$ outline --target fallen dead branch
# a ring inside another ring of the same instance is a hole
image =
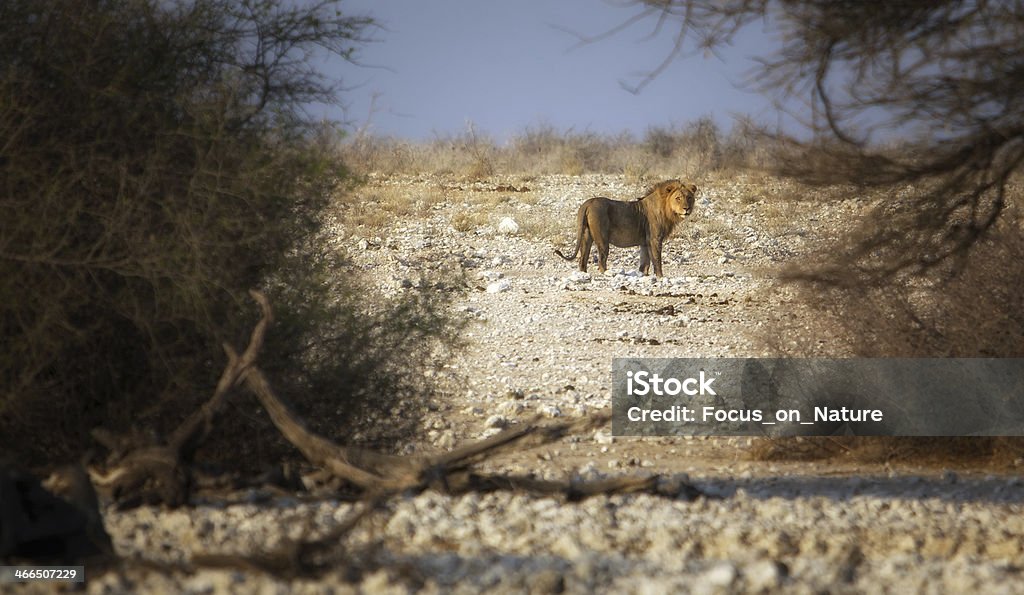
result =
[[[587,482],[576,480],[555,481],[498,475],[483,475],[473,472],[473,466],[513,448],[520,450],[554,442],[568,435],[590,431],[607,423],[610,416],[602,414],[575,421],[550,424],[531,422],[446,452],[427,456],[394,456],[354,447],[341,446],[313,431],[289,405],[276,395],[256,360],[273,317],[269,302],[262,293],[250,291],[262,314],[241,356],[229,344],[223,346],[228,362],[210,399],[174,431],[166,445],[148,446],[131,451],[106,474],[96,476],[99,484],[110,489],[115,500],[124,507],[147,503],[175,506],[187,502],[193,483],[191,462],[196,452],[213,430],[217,416],[222,414],[235,387],[243,386],[255,395],[283,437],[298,449],[309,463],[355,489],[366,501],[379,501],[394,493],[432,489],[449,493],[476,491],[515,490],[576,500],[599,494],[642,492],[674,497],[694,497],[700,493],[691,486],[666,486],[665,480],[657,476],[616,478]]]

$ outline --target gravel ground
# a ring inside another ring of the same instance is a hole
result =
[[[508,493],[451,497],[429,492],[395,500],[360,523],[346,543],[364,572],[341,569],[316,579],[288,579],[234,569],[206,569],[191,573],[134,566],[97,577],[87,585],[90,592],[350,591],[383,592],[735,592],[1019,592],[1024,581],[1024,485],[1016,474],[989,476],[962,470],[869,465],[853,461],[761,462],[748,457],[749,438],[619,439],[604,430],[491,462],[490,469],[590,478],[635,473],[684,474],[710,496],[687,502],[643,495],[595,497],[578,504]],[[634,275],[637,251],[612,248],[609,274],[579,274],[551,251],[570,244],[576,206],[588,196],[636,197],[643,189],[617,176],[515,178],[473,184],[439,177],[371,177],[355,204],[405,205],[389,227],[332,224],[329,240],[350,252],[355,267],[369,271],[386,295],[428,282],[442,270],[460,273],[468,286],[455,308],[470,320],[467,350],[433,375],[438,389],[432,413],[425,419],[428,443],[409,446],[418,452],[448,448],[536,417],[572,418],[608,408],[612,357],[738,357],[771,355],[768,343],[801,345],[802,355],[846,355],[835,337],[770,336],[780,318],[812,334],[814,317],[773,281],[779,267],[804,253],[818,239],[846,230],[868,200],[790,201],[796,189],[775,180],[743,177],[712,181],[701,187],[694,216],[680,227],[665,251],[665,278],[657,282]],[[199,553],[258,553],[286,540],[321,536],[352,513],[353,504],[267,496],[251,492],[234,504],[204,503],[182,510],[107,511],[107,525],[120,554],[183,564]]]

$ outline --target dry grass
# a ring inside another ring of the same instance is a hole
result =
[[[528,128],[504,144],[499,144],[470,124],[462,134],[416,143],[392,138],[358,135],[343,145],[340,150],[347,165],[360,173],[410,174],[429,173],[452,176],[468,180],[485,180],[496,175],[580,175],[588,173],[623,174],[628,181],[644,185],[654,180],[679,177],[697,179],[711,172],[746,169],[763,165],[765,152],[749,127],[739,126],[725,136],[709,118],[703,118],[693,123],[674,127],[652,129],[640,140],[627,133],[608,135],[570,130],[560,131],[546,124]]]
[[[548,214],[533,211],[526,213],[521,213],[515,218],[520,227],[520,234],[532,240],[560,242],[564,240],[571,229],[567,222],[552,217]]]
[[[350,196],[345,197],[344,201],[339,207],[341,219],[353,229],[363,227],[370,229],[379,229],[403,218],[422,218],[428,215],[436,205],[443,203],[448,199],[442,190],[420,191],[412,191],[408,188],[400,186],[377,186],[375,187],[365,187]]]
[[[464,210],[456,213],[451,217],[451,223],[454,229],[460,232],[469,232],[481,228],[490,224],[492,215],[485,211],[477,210]]]

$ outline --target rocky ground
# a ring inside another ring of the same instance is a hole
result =
[[[838,458],[805,462],[763,462],[750,456],[750,438],[684,438],[618,439],[601,430],[492,462],[491,469],[588,478],[638,473],[684,474],[709,497],[675,500],[643,495],[595,497],[578,504],[509,493],[452,497],[429,493],[394,500],[362,522],[346,543],[366,572],[341,569],[318,579],[288,579],[240,569],[207,569],[194,573],[138,567],[106,574],[89,582],[88,591],[272,591],[602,592],[1016,592],[1024,582],[1024,487],[1017,473],[986,475],[969,470],[877,465]],[[780,268],[850,225],[870,200],[794,201],[795,188],[773,179],[743,177],[704,181],[694,214],[668,243],[662,281],[635,276],[636,250],[612,249],[609,274],[580,274],[552,252],[571,245],[575,208],[587,196],[637,197],[643,189],[614,175],[494,179],[481,183],[434,177],[372,177],[355,200],[338,207],[345,223],[333,222],[329,240],[350,252],[354,266],[370,272],[384,294],[397,293],[444,275],[455,275],[468,285],[455,307],[469,322],[466,349],[432,378],[439,388],[427,424],[428,443],[409,447],[420,452],[447,448],[535,418],[571,419],[608,408],[613,357],[737,357],[774,355],[781,346],[804,355],[847,355],[839,339],[817,329],[815,316],[774,280]],[[259,552],[285,540],[321,536],[352,513],[352,504],[247,494],[236,504],[213,502],[170,512],[144,508],[125,513],[108,511],[106,523],[120,554],[185,563],[198,554]],[[778,336],[782,318],[803,336]]]

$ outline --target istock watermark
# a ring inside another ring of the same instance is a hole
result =
[[[1024,436],[1024,359],[996,358],[905,358],[841,359],[693,358],[685,359],[614,359],[613,364],[613,434],[618,435],[738,435],[803,436],[844,434],[902,436]]]

